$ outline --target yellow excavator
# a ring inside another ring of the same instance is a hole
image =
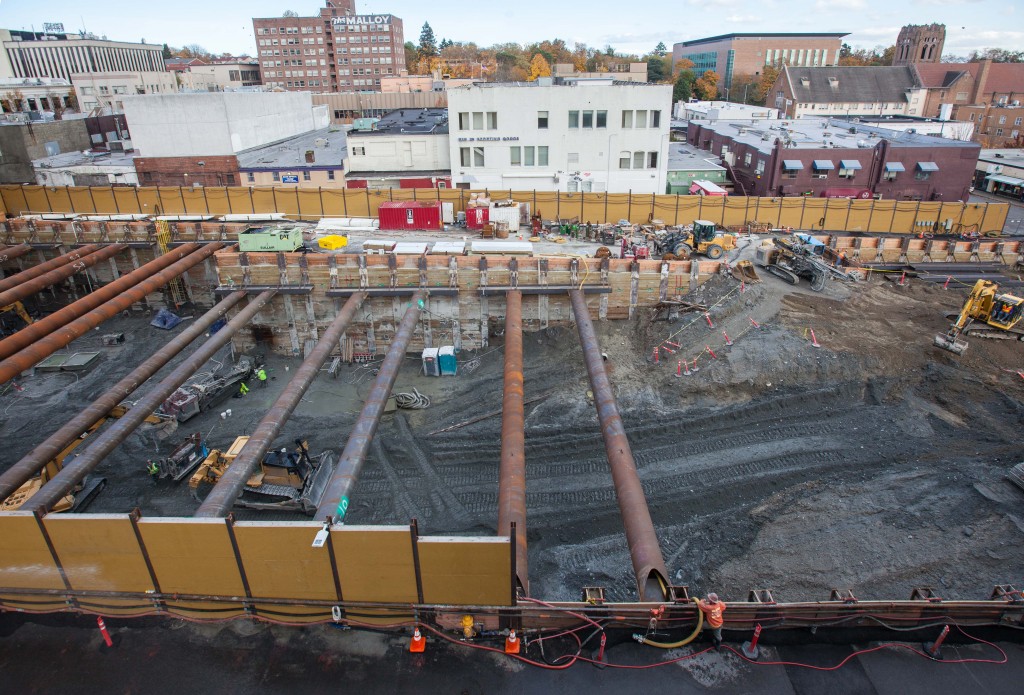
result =
[[[295,449],[290,452],[285,448],[268,453],[261,462],[260,469],[249,478],[241,496],[234,504],[238,507],[261,510],[296,511],[311,515],[315,513],[333,471],[333,457],[328,451],[313,457],[309,455],[307,442],[296,439]],[[229,448],[223,451],[213,448],[188,481],[193,495],[198,500],[198,491],[201,483],[216,484],[235,460],[250,438],[244,435],[236,438]]]
[[[33,495],[62,470],[65,459],[93,433],[108,421],[122,417],[129,409],[119,404],[109,412],[106,417],[98,421],[66,446],[63,450],[40,471],[39,475],[25,483],[9,497],[0,503],[0,511],[5,512],[16,511],[29,501]],[[106,478],[88,476],[74,492],[64,497],[54,508],[53,512],[82,511],[106,485]],[[164,424],[168,419],[149,414],[144,421],[153,424]]]
[[[934,345],[959,355],[966,351],[968,343],[961,339],[962,335],[991,338],[1017,340],[1024,340],[1024,332],[1016,327],[1024,314],[1024,299],[1008,293],[999,293],[999,284],[980,278],[975,284],[959,313],[951,316],[956,318],[947,333],[934,336]]]
[[[26,310],[21,301],[16,301],[8,305],[0,307],[0,317],[10,312],[13,312],[23,321],[25,325],[31,325],[33,320]]]

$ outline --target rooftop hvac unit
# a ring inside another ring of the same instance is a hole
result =
[[[327,148],[330,142],[325,138],[317,138],[314,142],[314,146],[320,148]]]

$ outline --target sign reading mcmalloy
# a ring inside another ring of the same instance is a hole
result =
[[[391,24],[392,15],[352,15],[354,16],[334,17],[333,22],[335,26],[344,25],[358,25],[381,24]]]

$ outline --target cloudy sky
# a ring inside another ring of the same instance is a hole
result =
[[[849,32],[846,42],[857,48],[894,44],[901,25],[940,22],[948,27],[945,52],[960,55],[990,47],[1018,50],[1024,43],[1024,0],[664,0],[591,0],[587,3],[557,3],[535,0],[501,3],[442,0],[356,0],[359,13],[390,13],[404,20],[406,39],[417,43],[422,24],[429,21],[438,40],[473,41],[482,46],[509,41],[524,43],[555,38],[601,48],[610,45],[619,51],[643,54],[662,41],[670,48],[674,42],[734,32]],[[87,3],[64,0],[0,0],[0,28],[41,30],[44,22],[62,22],[68,32],[85,29],[112,39],[181,45],[197,43],[214,53],[255,54],[251,17],[276,17],[291,9],[303,16],[316,15],[323,0],[181,0],[159,3],[97,0]]]

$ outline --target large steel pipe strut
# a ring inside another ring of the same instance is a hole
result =
[[[70,262],[66,262],[59,267],[32,277],[26,277],[19,283],[0,292],[0,306],[6,306],[14,302],[28,297],[64,280],[81,271],[116,255],[128,248],[128,244],[111,244]],[[13,279],[25,275],[31,271],[24,272],[9,279]]]
[[[412,296],[411,304],[405,313],[358,418],[353,427],[339,461],[316,512],[318,518],[332,517],[335,523],[343,522],[349,503],[349,496],[359,476],[371,443],[382,416],[400,367],[404,360],[407,347],[415,331],[420,314],[420,304],[425,298],[425,292],[419,291]]]
[[[0,292],[6,292],[22,283],[61,267],[69,263],[79,260],[93,252],[102,249],[102,244],[90,244],[34,266],[16,274],[3,278],[0,282]],[[5,301],[0,295],[0,306],[5,306],[15,300]]]
[[[224,244],[218,242],[189,255],[127,290],[81,317],[55,328],[44,336],[38,338],[26,348],[0,361],[0,384],[6,382],[104,322],[139,301],[210,256]],[[16,337],[42,323],[44,319],[11,336]]]
[[[321,338],[314,349],[303,362],[274,404],[260,422],[246,444],[231,465],[210,492],[196,513],[196,517],[225,517],[243,489],[247,481],[259,465],[317,375],[352,320],[357,310],[366,297],[366,293],[356,293],[350,297]]]
[[[19,245],[11,246],[0,249],[0,263],[6,262],[21,257],[34,249],[30,244],[21,244]]]
[[[516,573],[519,586],[528,596],[528,561],[526,525],[526,492],[524,389],[522,325],[522,292],[509,290],[506,295],[505,348],[500,463],[498,501],[498,535],[505,535],[510,528],[510,524],[515,523],[516,537]]]
[[[107,416],[109,412],[155,374],[246,296],[245,291],[236,291],[228,296],[152,355],[114,386],[82,411],[0,476],[0,501],[5,499],[38,473],[41,469],[60,454],[69,443],[87,433],[90,427]]]
[[[32,496],[27,504],[33,511],[42,514],[50,510],[93,470],[180,386],[193,375],[225,345],[239,329],[246,325],[277,293],[273,290],[267,290],[254,299],[234,316],[228,323],[181,363],[167,376],[135,403],[130,410],[94,439],[91,445],[64,463],[63,469]]]
[[[581,290],[571,290],[569,294],[592,390],[625,531],[641,601],[659,601],[667,598],[667,572],[630,446],[607,374],[599,345],[586,303],[586,296]]]
[[[119,296],[126,291],[167,268],[200,248],[199,244],[191,243],[170,251],[160,256],[136,270],[100,288],[79,300],[32,324],[5,339],[0,340],[0,359],[7,358],[61,327]],[[163,284],[174,278],[169,277]]]

